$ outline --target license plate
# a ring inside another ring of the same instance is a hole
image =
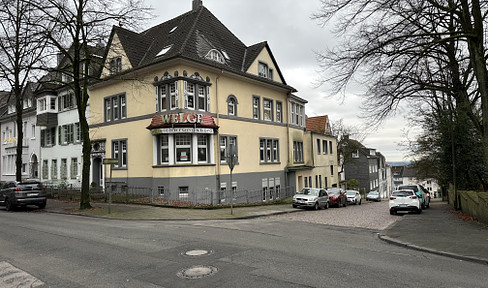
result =
[[[399,204],[398,207],[406,207],[408,205],[404,204]]]
[[[36,193],[27,193],[27,197],[37,196],[40,194]]]

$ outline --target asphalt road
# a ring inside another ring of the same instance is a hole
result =
[[[111,220],[33,212],[21,212],[9,213],[0,208],[0,287],[250,287],[470,287],[487,287],[487,266],[420,252],[388,244],[378,239],[377,232],[380,228],[366,229],[344,225],[336,226],[325,224],[338,214],[342,217],[356,218],[368,209],[382,213],[381,203],[318,211],[310,211],[292,214],[303,219],[288,219],[284,215],[249,220],[227,221],[183,221],[175,222]]]

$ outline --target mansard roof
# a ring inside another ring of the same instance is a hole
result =
[[[266,41],[248,47],[219,21],[209,10],[202,5],[197,9],[190,11],[140,33],[134,32],[114,25],[108,47],[110,47],[114,36],[117,35],[133,69],[137,69],[176,58],[182,58],[202,63],[221,69],[243,75],[273,84],[283,86],[290,90],[295,91],[295,89],[287,85]],[[256,59],[262,50],[266,48],[279,75],[283,80],[283,84],[256,75],[252,75],[246,72]],[[212,50],[217,52],[222,56],[223,62],[218,62],[207,58],[207,54]]]

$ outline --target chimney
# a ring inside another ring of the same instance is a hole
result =
[[[196,11],[197,10],[203,5],[202,0],[193,0],[192,11]]]

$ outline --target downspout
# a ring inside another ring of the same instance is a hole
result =
[[[289,178],[288,180],[289,174],[288,176],[289,171],[288,167],[292,162],[289,160],[293,159],[293,152],[292,153],[290,158],[290,151],[293,151],[293,150],[294,149],[290,149],[290,123],[289,119],[290,115],[290,110],[289,112],[290,104],[289,100],[291,93],[292,92],[288,92],[287,97],[286,108],[286,112],[287,136],[287,160],[288,158],[287,168],[285,168],[285,187],[289,187]],[[296,185],[294,193],[296,191],[298,187]]]
[[[220,203],[220,188],[221,190],[220,183],[221,168],[220,153],[220,124],[219,101],[219,97],[218,90],[219,82],[219,78],[223,75],[224,71],[225,70],[221,69],[220,73],[216,78],[215,82],[216,114],[216,123],[219,128],[218,130],[217,128],[217,138],[214,144],[214,151],[217,151],[215,159],[214,157],[216,164],[216,172],[215,170],[216,178],[216,191],[218,203]]]

